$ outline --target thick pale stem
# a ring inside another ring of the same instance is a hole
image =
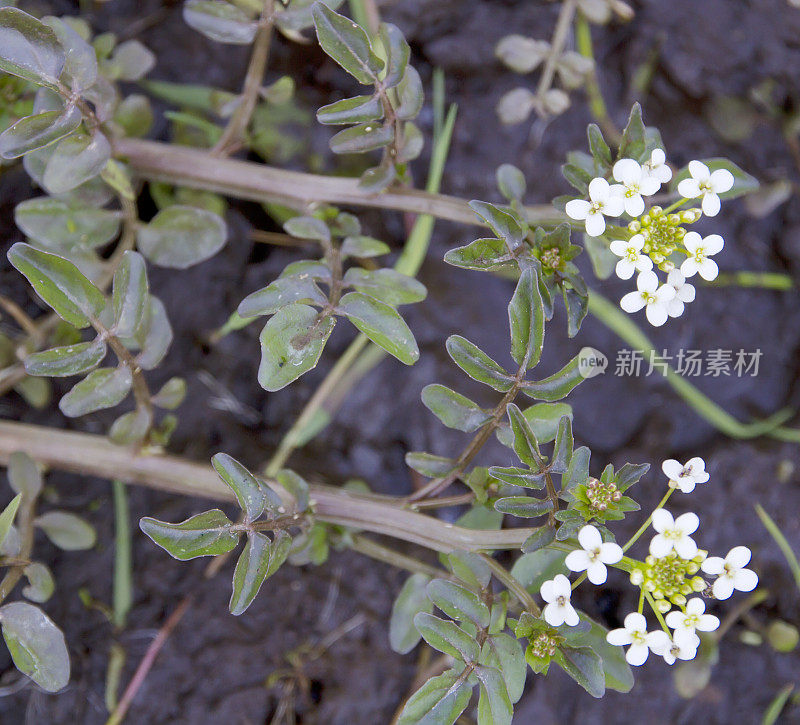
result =
[[[142,178],[216,192],[230,197],[260,202],[278,202],[293,208],[305,210],[310,205],[324,203],[389,209],[416,214],[428,214],[443,219],[479,226],[480,222],[464,199],[412,189],[394,188],[378,194],[369,193],[360,188],[356,179],[310,174],[281,169],[258,163],[212,157],[207,151],[149,141],[120,139],[115,142],[115,153],[128,160],[135,172]],[[526,215],[530,223],[553,225],[570,220],[549,205],[539,205],[525,208]]]
[[[233,501],[233,494],[219,479],[210,466],[167,455],[142,455],[133,449],[115,445],[102,436],[64,431],[0,420],[0,464],[6,464],[12,452],[21,451],[43,464],[56,469],[143,485],[163,491],[224,501]],[[519,548],[534,529],[520,528],[509,530],[473,530],[455,526],[403,508],[401,500],[391,497],[358,494],[342,489],[323,486],[312,486],[310,499],[318,520],[380,534],[424,546],[437,551],[448,552],[459,549],[477,551]]]

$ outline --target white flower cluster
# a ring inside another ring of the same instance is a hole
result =
[[[705,573],[717,577],[711,588],[714,598],[722,600],[730,597],[734,590],[746,592],[752,591],[758,583],[758,576],[746,567],[751,557],[751,551],[745,546],[734,547],[725,557],[706,557],[706,552],[700,550],[692,537],[699,527],[699,517],[690,511],[675,518],[665,508],[658,508],[652,513],[651,522],[656,533],[650,541],[648,565],[666,561],[672,563],[672,570],[680,573],[682,565],[700,562],[699,568]],[[665,629],[648,632],[646,619],[641,612],[632,612],[625,617],[622,627],[607,633],[607,641],[614,645],[627,646],[626,659],[633,666],[643,665],[651,652],[660,656],[670,665],[677,660],[690,660],[695,657],[701,641],[696,632],[711,632],[719,627],[720,621],[715,615],[705,613],[705,601],[695,595],[679,608],[667,612],[663,622]],[[689,494],[697,484],[707,482],[709,478],[703,458],[695,457],[683,465],[673,458],[663,462],[662,469],[669,480],[670,487]],[[640,572],[637,582],[644,586],[644,578]],[[657,576],[664,577],[665,566]],[[701,588],[706,585],[701,581]]]
[[[628,226],[629,237],[610,241],[610,251],[619,258],[615,269],[618,277],[626,281],[637,274],[636,290],[625,295],[620,302],[622,309],[631,314],[645,308],[647,320],[654,326],[661,326],[671,317],[679,317],[684,311],[685,305],[695,299],[695,288],[685,280],[697,274],[708,282],[718,277],[718,266],[711,257],[722,250],[725,243],[719,234],[702,237],[695,231],[686,232],[682,224],[697,221],[701,215],[717,216],[721,205],[719,195],[733,188],[734,177],[727,169],[712,170],[696,159],[688,164],[689,177],[680,181],[677,188],[681,199],[665,211],[655,206],[646,214],[644,197],[652,196],[673,177],[662,149],[654,149],[648,162],[642,165],[630,158],[621,159],[614,164],[612,174],[615,184],[611,184],[603,177],[594,178],[588,186],[589,200],[573,199],[566,203],[566,214],[575,220],[584,221],[587,235],[595,237],[606,232],[606,217],[619,217],[626,213],[633,220]],[[690,199],[699,199],[702,211],[696,209],[680,213],[670,213]],[[669,257],[676,251],[685,254],[687,258],[678,267]],[[654,269],[654,264],[668,275],[665,283],[661,283]]]

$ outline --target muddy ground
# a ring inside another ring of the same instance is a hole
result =
[[[297,699],[297,722],[339,725],[388,723],[415,676],[415,657],[392,653],[386,635],[390,605],[405,575],[351,553],[334,553],[325,567],[282,568],[243,618],[227,615],[231,565],[212,582],[202,582],[203,561],[179,564],[135,533],[135,601],[122,642],[129,654],[123,680],[127,681],[158,627],[188,592],[196,592],[195,603],[166,645],[134,703],[129,723],[266,723],[275,713],[282,690],[264,686],[289,651],[323,637],[361,612],[360,625],[305,668],[310,693]],[[748,140],[730,145],[709,127],[706,111],[718,95],[745,97],[754,86],[771,78],[787,111],[800,99],[800,13],[782,0],[640,1],[634,22],[594,30],[603,85],[614,120],[622,124],[634,97],[643,103],[647,123],[660,127],[670,159],[680,165],[695,157],[725,155],[762,180],[799,177],[777,124],[761,121]],[[800,472],[778,478],[779,464],[800,461],[797,447],[767,439],[735,441],[715,431],[656,377],[622,378],[608,374],[583,385],[573,397],[576,440],[591,447],[596,474],[608,460],[616,464],[704,456],[713,482],[674,504],[678,512],[690,504],[705,524],[703,544],[718,554],[741,542],[754,549],[754,566],[771,595],[752,615],[763,624],[778,616],[799,625],[796,591],[782,556],[753,513],[752,503],[762,502],[796,549],[800,549]],[[274,277],[292,255],[248,242],[248,231],[269,223],[257,205],[240,204],[228,212],[231,243],[211,261],[181,273],[153,269],[151,285],[167,306],[176,335],[171,354],[152,378],[155,385],[178,373],[187,377],[191,391],[170,449],[201,461],[221,449],[256,467],[265,460],[298,410],[351,337],[343,329],[334,335],[319,368],[286,390],[268,396],[256,383],[257,325],[210,347],[202,342],[247,293]],[[446,249],[471,240],[475,230],[439,223],[421,277],[431,291],[427,301],[406,311],[423,356],[413,369],[389,360],[373,371],[342,408],[337,423],[290,463],[311,478],[332,482],[361,477],[379,492],[404,494],[413,484],[402,457],[410,449],[452,454],[465,437],[443,429],[418,401],[421,387],[436,380],[485,400],[451,365],[442,346],[447,334],[462,332],[502,361],[507,353],[505,309],[512,287],[507,281],[449,268],[440,261]],[[492,174],[501,162],[516,162],[527,175],[530,203],[541,203],[568,190],[556,171],[568,149],[583,148],[588,113],[580,94],[568,114],[531,135],[529,124],[503,129],[492,112],[498,98],[522,79],[501,68],[492,55],[495,43],[509,31],[549,38],[558,9],[548,2],[471,0],[398,0],[387,3],[383,15],[405,30],[426,83],[435,64],[447,73],[448,100],[459,103],[459,116],[443,191],[466,197],[498,200]],[[742,644],[737,624],[725,638],[710,684],[692,701],[677,696],[664,663],[652,661],[638,671],[634,691],[593,700],[556,669],[545,680],[530,678],[515,723],[757,722],[780,687],[799,678],[800,656]],[[110,600],[113,524],[107,483],[54,473],[49,478],[64,507],[87,512],[100,533],[98,548],[86,554],[60,553],[43,540],[37,549],[54,570],[58,593],[44,608],[65,630],[74,666],[71,685],[57,697],[25,689],[0,700],[2,722],[103,723],[103,686],[112,628],[101,613],[84,608],[77,591],[84,587],[100,601]],[[797,292],[702,288],[689,312],[660,331],[648,330],[658,347],[763,350],[758,378],[700,378],[699,387],[741,420],[767,415],[786,405],[799,408],[800,311]],[[114,0],[92,12],[97,31],[131,29],[159,55],[152,77],[236,88],[247,62],[246,51],[209,42],[183,25],[178,5]],[[749,269],[800,273],[800,204],[795,198],[762,220],[748,215],[741,200],[727,205],[712,225],[728,242],[719,259],[722,271]],[[276,42],[269,78],[289,71],[309,109],[356,89],[316,50]],[[598,322],[589,318],[576,341],[567,339],[560,310],[549,328],[543,368],[552,372],[584,345],[593,345],[613,359],[624,345]],[[612,577],[606,587],[581,592],[580,605],[612,627],[635,604],[623,578]],[[131,488],[133,520],[147,513],[174,521],[199,510],[203,503]],[[4,247],[21,238],[10,219],[14,203],[36,193],[20,171],[0,175],[0,222]],[[2,417],[100,432],[108,422],[108,415],[70,422],[56,412],[32,412],[13,396],[0,401]],[[399,214],[369,214],[369,231],[399,248],[404,236]],[[630,90],[636,69],[655,52],[657,56],[649,91],[636,97]],[[215,379],[241,404],[239,411],[220,410],[199,371]],[[663,482],[651,471],[636,492],[644,507],[655,505]],[[24,300],[25,291],[2,257],[0,285]],[[327,131],[314,127],[306,140],[311,150],[324,153]],[[626,284],[593,282],[606,296],[619,298]],[[55,13],[76,12],[70,3],[55,3]],[[428,133],[433,119],[426,109],[421,122]],[[796,705],[785,722],[800,716]],[[10,666],[3,652],[0,669]]]

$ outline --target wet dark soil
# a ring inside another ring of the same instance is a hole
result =
[[[355,627],[302,669],[307,689],[296,697],[297,723],[388,723],[415,676],[415,658],[390,651],[386,631],[390,607],[404,575],[351,553],[333,553],[325,567],[283,568],[241,619],[227,614],[231,565],[211,583],[202,580],[203,562],[176,563],[136,532],[134,538],[135,596],[128,627],[119,639],[129,653],[123,679],[126,683],[156,631],[187,592],[196,592],[194,604],[169,640],[134,702],[130,723],[268,723],[288,689],[264,685],[293,649],[317,642],[348,622]],[[594,30],[603,88],[615,121],[622,124],[633,99],[642,101],[647,122],[660,127],[670,158],[680,165],[697,156],[728,156],[759,179],[799,178],[777,124],[760,121],[750,139],[731,145],[709,129],[706,112],[717,95],[746,96],[754,86],[771,79],[782,107],[790,111],[800,98],[800,13],[783,0],[640,1],[634,22]],[[657,377],[621,378],[608,374],[583,385],[573,397],[576,438],[593,449],[593,466],[660,460],[701,455],[708,461],[713,482],[674,504],[677,511],[690,507],[701,516],[704,546],[719,554],[742,542],[754,550],[753,564],[771,595],[752,615],[762,625],[777,617],[799,625],[796,590],[781,554],[755,516],[753,503],[761,502],[793,545],[800,551],[800,458],[797,447],[766,439],[738,442],[718,433]],[[222,449],[255,467],[265,461],[292,419],[350,339],[344,329],[334,335],[319,368],[279,394],[265,395],[256,383],[257,329],[247,329],[208,348],[204,336],[224,321],[243,295],[275,276],[294,255],[284,250],[254,249],[247,232],[266,223],[255,205],[234,205],[228,215],[231,243],[213,260],[182,273],[152,270],[152,286],[168,309],[177,336],[167,362],[153,376],[154,385],[180,373],[191,387],[170,450],[202,461]],[[509,282],[446,267],[441,260],[446,249],[471,240],[474,230],[439,223],[421,277],[431,291],[428,300],[406,312],[421,347],[421,362],[409,369],[390,359],[371,372],[342,408],[337,421],[290,464],[313,479],[335,482],[361,477],[379,492],[404,494],[413,484],[402,457],[410,449],[452,454],[465,442],[462,435],[443,429],[418,401],[422,386],[437,380],[484,400],[485,394],[460,376],[443,351],[444,338],[454,332],[465,334],[502,361],[507,354],[505,307],[512,290]],[[406,31],[425,80],[436,64],[447,72],[448,99],[459,104],[459,116],[443,190],[467,198],[497,199],[493,169],[503,161],[518,164],[528,178],[530,203],[542,203],[568,190],[556,171],[568,149],[583,148],[588,112],[579,94],[570,112],[548,126],[501,128],[492,111],[501,94],[522,81],[497,65],[492,48],[508,32],[549,38],[558,8],[549,3],[478,0],[404,0],[388,3],[383,14]],[[797,681],[800,656],[741,644],[739,623],[726,636],[710,684],[692,701],[677,696],[664,664],[652,662],[640,669],[633,693],[593,700],[558,671],[530,681],[514,720],[521,723],[756,722],[782,685]],[[3,722],[102,723],[105,668],[113,629],[101,613],[84,608],[77,594],[84,586],[98,601],[110,600],[113,528],[109,491],[105,482],[53,473],[48,479],[63,507],[86,511],[100,533],[98,548],[86,554],[61,553],[42,540],[37,549],[56,574],[58,593],[44,608],[65,630],[74,665],[68,691],[48,697],[29,688],[0,700]],[[703,288],[688,313],[664,330],[648,330],[659,348],[763,350],[758,378],[696,378],[698,387],[743,421],[788,406],[799,407],[800,313],[796,292]],[[182,25],[179,6],[113,1],[93,13],[97,30],[134,31],[160,58],[152,77],[236,88],[247,62],[246,50],[212,44]],[[797,277],[800,266],[800,205],[795,198],[762,220],[748,215],[741,200],[727,205],[712,226],[728,241],[719,261],[724,272],[740,269],[783,271]],[[317,50],[277,41],[270,73],[291,73],[299,83],[301,100],[311,107],[356,90]],[[588,319],[577,340],[568,340],[561,311],[550,326],[542,368],[550,373],[585,344],[601,349],[613,361],[624,345],[597,321]],[[611,626],[636,604],[619,576],[600,589],[582,593],[580,605]],[[204,503],[131,488],[132,516],[148,514],[175,520],[198,510]],[[102,414],[74,423],[51,411],[33,412],[12,396],[0,402],[3,417],[101,432],[109,421]],[[21,172],[0,175],[0,206],[5,244],[20,238],[10,222],[13,205],[34,192]],[[399,248],[404,236],[399,215],[371,213],[369,231]],[[652,471],[636,492],[644,508],[655,504],[663,483]],[[655,56],[652,83],[644,94],[630,90],[638,67]],[[0,261],[0,284],[21,300],[27,294],[6,263]],[[608,297],[619,298],[626,285],[593,282]],[[316,129],[309,148],[323,151],[327,131]],[[70,3],[56,3],[56,12],[76,12]],[[220,388],[237,406],[220,406]],[[426,109],[421,122],[427,133],[433,120]]]

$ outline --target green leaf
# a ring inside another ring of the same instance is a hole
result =
[[[240,463],[225,453],[218,453],[211,458],[212,464],[219,477],[233,492],[241,508],[251,522],[259,518],[266,508],[276,512],[282,505],[282,500],[271,488],[257,478]]]
[[[566,397],[578,385],[585,380],[579,369],[579,361],[584,358],[586,353],[578,353],[571,361],[555,374],[539,381],[527,381],[522,383],[521,390],[532,399],[554,402]],[[592,348],[583,348],[583,350],[592,350]]]
[[[542,466],[542,458],[535,435],[523,413],[515,404],[511,403],[506,408],[514,438],[514,450],[518,458],[526,465],[538,472]]]
[[[572,646],[589,648],[601,657],[605,680],[605,688],[627,693],[634,687],[634,677],[630,666],[625,659],[625,653],[622,647],[609,644],[606,637],[609,630],[582,613],[580,617],[582,622],[590,624],[590,628],[573,634],[568,630],[567,641]]]
[[[150,101],[145,95],[133,94],[126,97],[121,101],[114,114],[114,122],[120,126],[127,137],[140,138],[145,137],[152,128],[154,121],[154,114]]]
[[[137,333],[136,337],[140,344],[141,351],[136,358],[137,364],[144,370],[155,369],[164,357],[173,339],[173,333],[163,305],[157,298],[150,296],[148,310]]]
[[[433,413],[448,427],[467,432],[477,430],[490,420],[491,415],[471,400],[442,385],[432,384],[423,388],[421,396],[423,404]]]
[[[227,44],[248,45],[254,40],[257,29],[257,23],[250,18],[245,12],[234,5],[222,0],[187,0],[183,6],[183,18],[188,25],[212,40]]]
[[[65,53],[53,30],[32,16],[16,8],[3,6],[0,10],[0,70],[38,84],[56,85],[65,65]]]
[[[366,270],[359,267],[353,267],[348,269],[344,277],[344,284],[354,287],[358,291],[383,302],[393,307],[400,305],[414,303],[425,299],[427,291],[424,285],[414,278],[391,269]]]
[[[524,554],[518,558],[511,570],[511,574],[526,588],[532,592],[538,593],[542,584],[546,581],[553,578],[558,574],[570,575],[565,563],[566,552],[551,549],[541,548]]]
[[[294,303],[284,307],[268,320],[260,336],[261,348],[261,361],[258,373],[259,384],[265,389],[271,392],[281,389],[316,366],[326,343],[335,325],[335,319],[331,316],[320,317],[314,308],[299,303]]]
[[[526,468],[512,467],[500,467],[494,466],[489,468],[488,472],[491,478],[511,485],[537,489],[542,489],[545,485],[544,478],[545,472],[532,471]]]
[[[82,38],[80,34],[67,22],[57,17],[47,16],[42,19],[42,23],[49,27],[55,34],[63,52],[66,51],[66,55],[61,78],[74,90],[79,91],[90,88],[97,81],[98,71],[97,57],[94,48]]]
[[[519,642],[513,637],[504,633],[496,633],[488,636],[482,648],[481,655],[481,663],[497,669],[502,674],[510,701],[515,704],[522,695],[526,679],[527,667],[523,649]]]
[[[406,69],[402,79],[396,89],[399,102],[395,110],[397,117],[403,120],[410,120],[416,117],[422,109],[424,101],[424,96],[421,78],[415,68],[409,65]]]
[[[548,443],[554,440],[557,432],[560,419],[564,416],[572,417],[572,411],[571,406],[565,403],[537,403],[524,410],[523,414],[528,422],[537,440],[541,444]],[[506,446],[513,447],[513,434],[510,428],[504,426],[497,431],[497,437]]]
[[[591,261],[593,270],[598,279],[605,280],[612,276],[619,258],[610,251],[608,239],[602,236],[598,237],[592,237],[583,233],[583,243]]]
[[[734,185],[730,190],[719,194],[720,198],[724,200],[733,199],[756,191],[759,187],[759,183],[756,178],[747,173],[729,159],[723,158],[711,158],[701,160],[712,172],[719,169],[726,169],[734,176]],[[670,183],[671,189],[676,189],[680,181],[690,177],[688,166],[677,172]]]
[[[522,273],[508,308],[511,337],[511,356],[521,367],[530,368],[538,364],[541,354],[544,337],[544,313],[541,296],[539,292],[537,275],[532,268],[527,268]]]
[[[484,559],[477,553],[469,551],[453,551],[446,555],[446,562],[448,567],[454,575],[471,587],[482,589],[487,589],[491,579],[491,569]]]
[[[555,440],[555,444],[550,466],[553,471],[559,473],[565,473],[571,460],[574,442],[572,430],[571,419],[569,416],[563,416],[559,422],[558,431]]]
[[[605,170],[610,168],[612,164],[612,158],[611,151],[603,136],[602,132],[598,125],[593,123],[587,127],[587,133],[590,151],[599,170]]]
[[[318,3],[312,7],[313,18],[319,43],[324,51],[346,71],[364,85],[376,84],[384,64],[373,52],[367,35],[363,29],[351,20],[335,12],[323,3]]]
[[[44,187],[49,193],[57,195],[69,192],[89,180],[99,175],[111,156],[111,147],[106,137],[100,131],[91,136],[87,134],[73,134],[58,143],[46,166],[43,178]]]
[[[569,463],[567,470],[562,479],[562,491],[567,491],[579,485],[587,484],[589,476],[589,469],[590,451],[587,447],[583,446],[574,451]]]
[[[524,175],[520,169],[511,164],[506,163],[497,168],[496,177],[498,187],[503,196],[510,201],[521,201],[526,191],[526,181]]]
[[[20,503],[22,498],[22,493],[18,493],[4,509],[0,515],[0,546],[2,546],[6,539],[13,524]]]
[[[70,134],[77,129],[81,122],[81,113],[76,107],[71,107],[66,110],[55,110],[24,117],[0,133],[0,157],[7,159],[15,159],[31,151],[46,147]]]
[[[180,406],[185,398],[187,390],[186,382],[183,378],[177,377],[173,377],[168,380],[156,394],[150,399],[154,405],[163,409],[173,410]]]
[[[470,621],[480,627],[488,627],[490,620],[490,612],[488,607],[474,592],[459,584],[441,579],[435,579],[428,584],[426,589],[428,597],[440,610],[452,618],[464,622]]]
[[[119,445],[137,445],[142,442],[150,429],[152,422],[152,418],[146,409],[137,407],[134,411],[124,414],[114,421],[108,434],[109,438],[115,443]]]
[[[359,258],[369,258],[388,254],[391,250],[387,244],[371,237],[358,234],[346,237],[342,242],[341,253],[344,256],[351,256]]]
[[[494,504],[496,510],[502,513],[524,518],[535,518],[550,513],[553,509],[553,503],[549,500],[541,500],[526,496],[514,496],[497,499]]]
[[[93,371],[83,380],[78,383],[67,393],[62,397],[59,403],[60,410],[68,417],[78,417],[102,409],[112,408],[122,402],[128,394],[131,388],[133,379],[129,368],[125,364],[115,368],[103,368]]]
[[[46,197],[40,197],[22,202],[15,207],[15,223],[29,237],[39,243],[51,248],[69,250],[75,247],[95,248],[104,245],[113,239],[119,231],[120,221],[118,213],[85,205],[73,200],[64,200]]]
[[[36,462],[23,452],[17,451],[9,455],[7,472],[10,485],[14,491],[32,500],[38,496],[42,487],[42,476]]]
[[[477,201],[470,201],[469,206],[494,232],[500,238],[506,241],[510,249],[514,249],[523,242],[526,233],[522,221],[512,210],[496,206],[487,202]]]
[[[525,553],[531,553],[547,546],[554,541],[556,532],[552,525],[547,524],[535,529],[527,539],[523,543],[521,550]]]
[[[388,88],[396,86],[402,79],[410,58],[410,48],[402,32],[397,26],[385,22],[380,24],[379,31],[379,38],[387,57],[386,68],[386,73],[383,80],[384,85]]]
[[[327,298],[311,278],[307,276],[281,276],[269,285],[248,295],[239,305],[237,312],[241,317],[246,318],[263,315],[271,315],[279,311],[288,304],[295,302],[324,305],[327,303]]]
[[[63,633],[38,607],[22,602],[13,602],[0,607],[0,622],[2,633],[15,665],[19,671],[31,678],[38,685],[48,692],[55,692],[68,685],[70,673],[69,657]]]
[[[287,233],[296,238],[316,240],[322,242],[330,242],[331,236],[328,226],[321,220],[314,217],[306,216],[297,216],[285,221],[284,228]]]
[[[499,670],[492,667],[477,666],[474,671],[480,682],[480,694],[478,706],[478,725],[511,725],[513,710],[504,680]]]
[[[22,589],[23,596],[32,601],[39,603],[46,602],[53,594],[55,590],[55,583],[52,574],[47,566],[38,562],[33,562],[24,567],[23,571],[24,575],[28,580],[29,584]]]
[[[412,332],[395,309],[380,301],[359,292],[352,292],[343,296],[337,308],[340,313],[345,315],[352,323],[374,343],[407,365],[412,365],[419,357],[419,351]]]
[[[446,349],[452,360],[470,377],[489,386],[498,391],[503,392],[509,391],[514,383],[514,377],[508,373],[498,364],[471,342],[461,336],[453,335],[446,340]]]
[[[557,649],[552,659],[556,663],[591,695],[596,698],[602,697],[605,692],[605,678],[602,659],[598,654],[588,647],[564,647]]]
[[[433,605],[429,599],[426,590],[426,586],[431,578],[426,575],[417,572],[408,578],[401,589],[393,604],[389,627],[389,639],[392,650],[401,654],[406,654],[415,648],[421,637],[414,624],[414,618],[418,612],[432,613]]]
[[[38,353],[33,353],[27,356],[24,361],[25,369],[28,374],[38,376],[61,377],[76,375],[91,370],[102,362],[107,352],[106,342],[99,337],[93,341],[58,347]]]
[[[378,166],[368,169],[361,175],[358,185],[359,189],[367,193],[373,194],[377,194],[385,190],[392,185],[397,177],[397,171],[394,163],[390,161],[383,161]]]
[[[280,530],[275,533],[274,542],[260,532],[248,532],[247,542],[237,562],[233,577],[232,594],[229,605],[230,614],[238,616],[245,612],[258,593],[264,581],[276,571],[287,559],[292,542],[292,538],[287,532]]]
[[[504,240],[495,238],[480,238],[467,245],[450,250],[444,255],[444,261],[454,266],[462,268],[483,271],[492,271],[507,268],[513,263],[514,257],[509,253]]]
[[[363,153],[381,148],[391,143],[394,138],[394,130],[392,125],[385,125],[381,123],[371,122],[357,125],[339,132],[330,139],[330,147],[333,152],[338,154]]]
[[[105,67],[106,73],[111,80],[138,81],[154,67],[156,60],[155,55],[145,46],[137,40],[128,40],[118,45],[115,49],[112,57]]]
[[[12,265],[25,276],[42,299],[63,319],[78,328],[88,327],[90,319],[98,317],[104,308],[106,300],[101,291],[81,273],[75,265],[62,257],[38,250],[25,243],[15,243],[8,252],[8,258]]]
[[[642,162],[646,151],[645,128],[642,119],[642,113],[640,103],[634,103],[630,113],[628,121],[623,133],[619,149],[619,158],[632,158],[637,161]]]
[[[146,516],[140,520],[140,529],[155,543],[175,558],[183,561],[205,556],[216,556],[233,550],[240,539],[238,533],[231,531],[232,522],[218,509],[213,509],[191,517],[178,524],[164,522]]]
[[[58,547],[66,551],[86,550],[92,548],[96,541],[96,534],[93,527],[77,515],[62,511],[52,511],[37,517],[34,521],[34,525],[42,529],[50,541]]]
[[[381,119],[383,115],[383,109],[378,95],[362,95],[357,97],[347,98],[321,107],[317,112],[316,117],[319,122],[326,125],[335,125],[356,124]]]
[[[408,699],[397,721],[397,725],[452,725],[466,708],[471,698],[472,688],[456,671],[452,670],[430,679]]]
[[[210,258],[220,250],[226,242],[227,232],[224,220],[219,215],[207,210],[189,206],[175,205],[161,211],[147,224],[140,227],[137,231],[137,245],[142,254],[155,264],[169,268],[184,269]]]
[[[454,623],[450,621],[441,619],[425,612],[420,612],[414,618],[415,625],[422,636],[434,649],[469,663],[477,662],[479,657],[479,649],[475,639]]]
[[[124,338],[133,337],[140,325],[147,311],[149,302],[147,272],[145,262],[141,255],[129,250],[124,252],[123,257],[113,277],[113,289],[112,300],[114,315],[114,321],[112,331],[118,336]]]
[[[426,477],[434,478],[447,475],[455,467],[456,463],[455,459],[438,456],[424,452],[408,452],[405,456],[405,462],[411,468]]]

